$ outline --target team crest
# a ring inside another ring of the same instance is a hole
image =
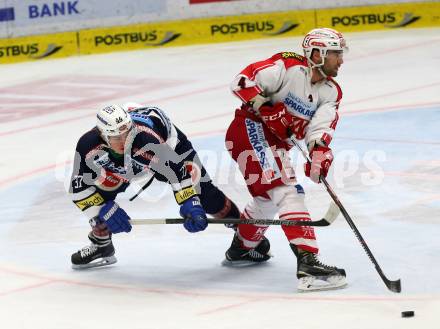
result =
[[[116,190],[124,183],[124,179],[116,174],[109,171],[107,171],[103,169],[100,176],[97,181],[96,184],[99,188],[105,191],[112,191]]]

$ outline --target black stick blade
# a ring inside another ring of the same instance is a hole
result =
[[[399,279],[394,281],[389,280],[385,282],[386,285],[389,290],[396,293],[400,293],[401,291],[401,280]]]
[[[324,218],[323,218],[320,220],[312,222],[315,224],[312,226],[329,226],[331,223]],[[306,221],[305,224],[307,223]]]

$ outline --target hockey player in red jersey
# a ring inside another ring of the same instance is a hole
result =
[[[70,195],[74,203],[88,218],[92,228],[88,236],[91,244],[72,254],[71,259],[73,268],[80,269],[108,265],[116,262],[115,251],[112,240],[112,234],[131,231],[130,217],[115,201],[116,196],[125,190],[134,179],[151,178],[170,184],[176,201],[180,207],[180,215],[185,219],[184,226],[190,233],[204,230],[208,226],[206,212],[216,218],[240,218],[240,212],[235,204],[213,184],[191,143],[183,132],[177,128],[160,108],[127,103],[125,106],[111,105],[99,110],[97,114],[97,125],[80,137],[76,149],[73,173],[71,179]]]
[[[273,218],[277,212],[281,220],[311,220],[304,201],[304,190],[296,181],[288,153],[293,144],[290,138],[306,142],[312,163],[305,165],[305,174],[318,184],[321,176],[326,177],[333,160],[330,144],[338,121],[338,107],[342,96],[341,87],[333,80],[343,62],[343,54],[347,49],[345,40],[340,32],[327,28],[319,28],[311,31],[305,37],[302,44],[304,56],[291,52],[278,53],[265,60],[251,64],[237,75],[231,86],[233,92],[242,102],[241,108],[236,110],[234,119],[228,129],[226,136],[226,145],[232,157],[237,163],[247,183],[248,189],[253,198],[246,206],[244,212],[244,218]],[[321,263],[317,258],[318,248],[313,227],[283,226],[283,230],[297,259],[297,267],[298,287],[300,291],[333,289],[346,285],[344,270]],[[268,226],[239,224],[237,228],[231,246],[226,252],[225,264],[238,265],[264,262],[270,258],[269,252],[270,244],[264,234]]]

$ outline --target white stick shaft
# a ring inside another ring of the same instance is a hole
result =
[[[131,219],[130,222],[133,225],[147,225],[162,224],[166,224],[166,220],[164,219]]]

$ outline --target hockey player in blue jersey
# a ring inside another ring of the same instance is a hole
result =
[[[184,226],[190,233],[204,230],[208,226],[206,212],[216,218],[240,218],[240,212],[236,205],[221,191],[214,185],[185,134],[174,125],[163,111],[155,107],[147,107],[132,104],[123,106],[111,105],[97,111],[97,126],[85,133],[77,143],[73,174],[71,178],[70,194],[74,203],[89,219],[91,230],[88,235],[91,244],[74,253],[71,258],[73,268],[78,269],[108,265],[116,262],[115,251],[112,241],[112,234],[131,231],[130,217],[115,201],[117,194],[124,192],[133,180],[143,177],[165,182],[171,185],[175,199],[180,207],[180,215],[185,219]]]

